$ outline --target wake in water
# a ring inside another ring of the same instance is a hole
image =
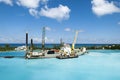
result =
[[[91,52],[90,50],[88,55],[91,56],[120,56],[120,50],[92,50]]]

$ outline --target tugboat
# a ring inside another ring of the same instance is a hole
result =
[[[83,49],[75,49],[74,47],[77,39],[78,33],[81,31],[76,31],[76,32],[73,43],[72,44],[72,49],[69,44],[64,44],[62,48],[60,50],[60,55],[58,56],[56,56],[56,58],[61,59],[76,58],[78,58],[79,55],[82,55],[86,53],[86,48],[84,47],[81,48]]]
[[[63,48],[62,46],[60,50],[60,55],[59,56],[55,56],[57,57],[55,58],[62,59],[75,58],[79,57],[78,56],[78,54],[76,52],[72,51],[69,44],[64,44]]]

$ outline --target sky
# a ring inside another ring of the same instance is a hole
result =
[[[46,26],[46,38],[45,36],[46,43],[59,43],[61,38],[66,43],[72,43],[74,39],[75,33],[76,30],[80,30],[76,43],[83,44],[92,44],[90,43],[97,44],[110,44],[114,43],[116,44],[120,44],[120,36],[119,38],[120,30],[120,0],[0,0],[0,43],[25,43],[25,33],[28,32],[29,34],[29,43],[31,38],[34,40],[34,43],[41,43],[42,33],[42,28]]]

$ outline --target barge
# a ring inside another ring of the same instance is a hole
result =
[[[62,59],[75,58],[80,57],[78,56],[82,55],[86,53],[86,49],[87,48],[83,47],[80,49],[75,49],[74,47],[77,39],[78,33],[81,31],[76,31],[76,32],[73,43],[72,42],[72,46],[71,48],[69,44],[63,44],[61,48],[59,48],[61,49],[57,51],[55,50],[44,50],[45,38],[45,28],[43,28],[42,46],[43,49],[41,49],[43,50],[33,51],[33,41],[31,38],[31,45],[30,49],[31,47],[30,51],[28,51],[29,47],[28,46],[28,33],[26,33],[26,53],[25,58],[30,59],[35,59],[42,58],[40,59],[45,58],[55,58]]]
[[[81,55],[87,54],[86,53],[86,48],[78,49],[73,50],[75,51],[69,51],[70,49],[69,47],[68,50],[66,48],[62,49],[64,48],[61,49],[58,51],[57,52],[53,50],[46,50],[42,51],[44,50],[34,51],[28,51],[26,54],[25,58],[30,59],[38,59],[49,58],[53,58],[64,59],[73,58],[77,58]]]

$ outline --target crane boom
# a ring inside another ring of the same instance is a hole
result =
[[[74,50],[75,45],[78,35],[79,31],[77,30],[75,34],[74,40],[72,44],[72,50]]]

